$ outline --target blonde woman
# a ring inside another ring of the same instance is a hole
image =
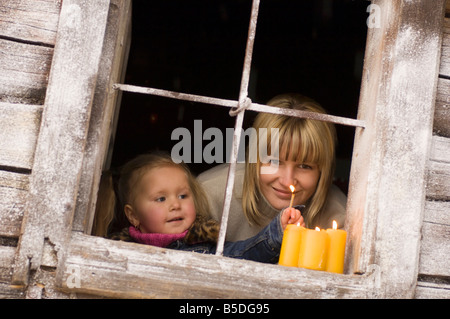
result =
[[[332,182],[334,171],[336,134],[334,125],[326,122],[265,113],[260,113],[256,118],[253,126],[257,131],[262,128],[267,129],[267,152],[270,156],[271,128],[278,128],[279,136],[279,158],[270,157],[261,159],[258,154],[256,162],[238,163],[228,222],[226,239],[232,241],[245,239],[254,236],[285,208],[289,206],[291,197],[290,184],[295,187],[294,205],[305,205],[302,214],[307,227],[312,228],[316,227],[325,228],[331,227],[332,221],[336,220],[340,228],[344,226],[346,197]],[[201,174],[198,179],[205,189],[211,208],[212,217],[220,222],[228,169],[228,164],[221,164]],[[283,94],[272,99],[266,104],[273,106],[321,113],[325,113],[322,107],[315,101],[298,94]],[[276,169],[267,175],[267,170],[262,175],[260,170],[266,166],[275,164]],[[250,145],[250,153],[256,145]]]

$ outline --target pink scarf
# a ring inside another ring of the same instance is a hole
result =
[[[130,225],[129,230],[130,236],[139,243],[151,245],[159,247],[166,247],[173,242],[180,239],[184,238],[189,230],[184,231],[183,233],[175,234],[150,233],[142,233],[134,227]]]

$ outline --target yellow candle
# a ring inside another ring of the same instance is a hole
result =
[[[302,234],[305,229],[299,225],[290,224],[286,226],[283,237],[279,260],[278,264],[283,266],[296,267],[298,263],[299,252]]]
[[[303,232],[302,237],[299,255],[298,263],[298,267],[299,267],[317,270],[326,270],[327,252],[329,237],[327,232],[316,227],[316,230],[307,229]]]
[[[333,221],[333,229],[327,229],[327,231],[329,238],[328,258],[327,262],[326,271],[330,272],[339,273],[343,273],[344,267],[345,252],[347,232],[343,230],[337,229],[337,225],[336,221]]]

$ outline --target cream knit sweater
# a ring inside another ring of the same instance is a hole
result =
[[[262,195],[259,205],[260,213],[265,217],[261,221],[261,225],[250,225],[243,212],[242,203],[242,194],[245,165],[244,163],[238,163],[236,169],[235,180],[228,221],[226,241],[234,241],[246,239],[255,235],[267,225],[277,216],[280,212],[270,205]],[[205,189],[211,208],[211,216],[221,223],[222,209],[226,185],[229,164],[221,164],[198,175],[198,179]],[[340,228],[344,227],[345,217],[346,196],[334,185],[330,189],[328,198],[324,208],[320,216],[317,226],[321,228],[331,228],[332,221],[336,220]]]

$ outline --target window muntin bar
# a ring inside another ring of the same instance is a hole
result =
[[[243,120],[245,111],[243,110],[237,114],[235,125],[235,131],[234,129],[232,148],[230,158],[230,164],[229,166],[223,206],[221,223],[217,245],[216,254],[221,256],[223,253],[223,249],[224,245],[229,213],[234,185],[236,165],[241,135],[242,129]]]
[[[115,83],[112,88],[127,92],[153,95],[193,102],[209,104],[233,108],[238,108],[239,101],[189,94],[166,90],[138,86],[132,85]],[[246,109],[252,111],[270,113],[310,119],[330,122],[336,124],[355,127],[365,128],[366,124],[364,120],[355,119],[331,115],[292,109],[288,109],[265,105],[252,102]]]

